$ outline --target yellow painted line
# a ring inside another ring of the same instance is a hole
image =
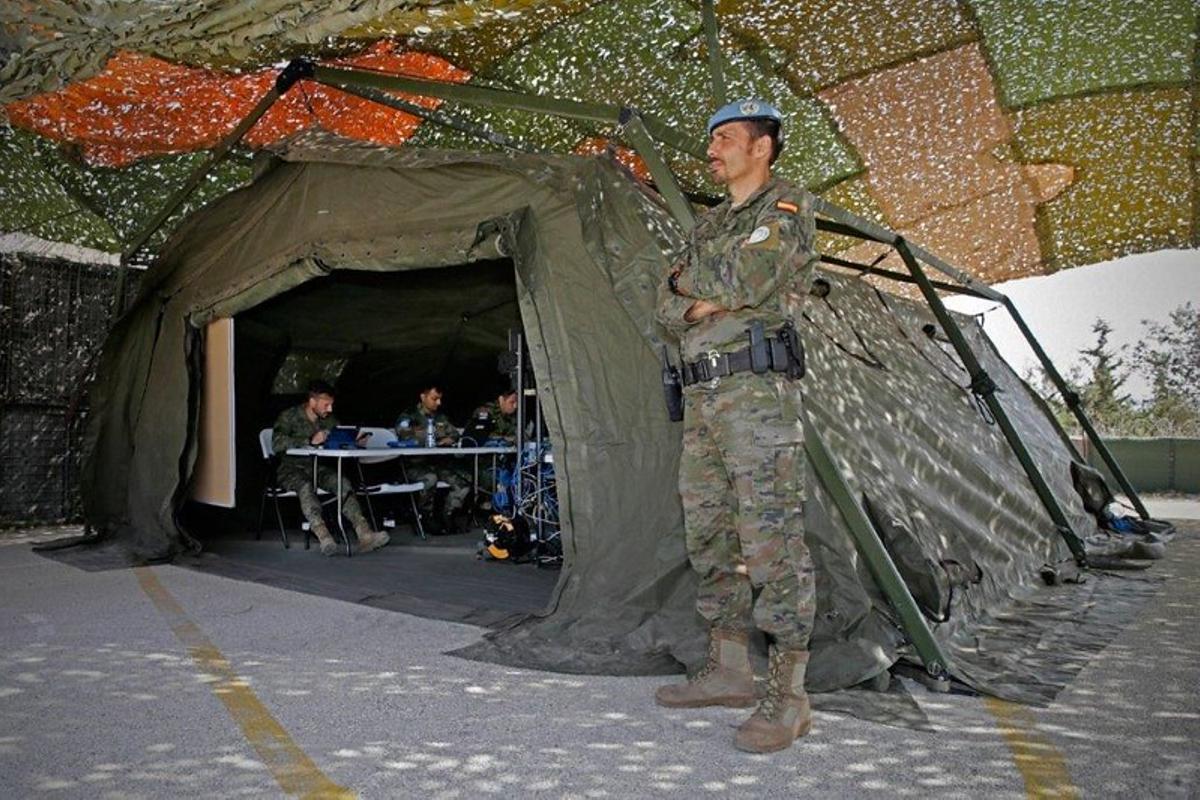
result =
[[[191,619],[149,568],[140,567],[135,569],[139,584],[166,620],[202,672],[213,678],[212,688],[284,792],[293,796],[312,799],[349,800],[356,797],[355,793],[336,784],[326,776],[297,744],[257,697],[244,680],[237,675],[226,658]]]
[[[1072,783],[1064,755],[1037,728],[1037,722],[1031,710],[1022,705],[991,697],[985,697],[985,704],[988,710],[998,722],[1002,733],[1013,755],[1014,762],[1023,777],[1028,798],[1080,798],[1079,790]]]

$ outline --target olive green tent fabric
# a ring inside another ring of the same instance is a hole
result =
[[[657,348],[663,334],[653,323],[654,290],[683,237],[656,200],[608,159],[384,150],[310,141],[295,142],[256,181],[190,218],[172,238],[161,261],[144,277],[142,294],[108,339],[100,368],[84,473],[87,519],[149,557],[169,555],[193,543],[174,521],[194,464],[198,356],[203,323],[215,317],[241,315],[306,282],[344,270],[395,272],[512,260],[519,308],[555,454],[566,564],[548,610],[469,649],[466,655],[565,671],[621,673],[667,672],[699,658],[704,638],[694,610],[694,580],[686,561],[676,477],[681,432],[663,410]],[[1017,603],[1038,600],[1043,567],[1070,568],[1070,555],[1003,437],[967,388],[968,376],[947,343],[923,330],[934,319],[927,310],[843,275],[828,274],[829,296],[810,299],[800,326],[810,358],[803,386],[808,412],[854,490],[906,537],[897,558],[946,573],[928,577],[948,589],[948,619],[933,627],[953,657],[953,673],[980,687],[1013,686],[1011,664],[977,646],[982,631]],[[843,523],[814,476],[805,505],[806,532],[818,571],[818,609],[809,682],[819,692],[871,679],[910,651],[889,607],[858,557]],[[1096,540],[1099,533],[1070,484],[1071,453],[1054,424],[975,326],[963,319],[967,335],[1002,393],[1001,397],[1078,535]],[[1070,592],[1055,601],[1063,614],[1072,613]],[[1038,683],[1038,675],[1021,675],[1024,687]]]

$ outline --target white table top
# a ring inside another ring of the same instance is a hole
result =
[[[333,458],[375,458],[383,456],[463,455],[493,455],[516,454],[516,447],[506,446],[504,447],[437,447],[433,448],[415,447],[375,447],[336,449],[327,449],[319,447],[288,448],[285,454],[293,456],[311,456]]]

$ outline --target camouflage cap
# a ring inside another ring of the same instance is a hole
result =
[[[782,116],[778,109],[761,99],[748,98],[732,102],[722,107],[709,119],[707,129],[709,136],[719,126],[729,122],[759,119],[765,119],[774,120],[782,126]]]

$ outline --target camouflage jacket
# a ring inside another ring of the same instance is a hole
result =
[[[817,256],[814,247],[815,221],[809,195],[802,189],[782,179],[772,179],[738,207],[734,207],[729,198],[705,214],[694,229],[684,255],[671,271],[677,274],[673,291],[666,275],[658,293],[658,321],[679,337],[682,356],[687,361],[699,360],[709,351],[732,352],[748,345],[747,326],[760,320],[768,334],[788,320],[796,321],[813,278]],[[687,309],[699,298],[728,309],[692,323],[684,319]]]
[[[279,414],[273,425],[272,446],[274,453],[282,457],[282,466],[289,468],[311,469],[307,458],[300,456],[285,456],[286,449],[311,446],[311,437],[320,430],[330,430],[339,424],[336,418],[331,414],[323,419],[319,418],[314,422],[309,419],[305,412],[305,403],[285,409]]]
[[[417,441],[421,447],[425,445],[426,429],[430,418],[419,404],[409,410],[400,414],[394,426],[398,438],[402,441]],[[435,440],[440,447],[456,442],[458,438],[458,432],[445,415],[438,413],[431,418],[434,426]]]
[[[494,426],[490,438],[505,439],[515,443],[517,430],[516,419],[516,414],[506,415],[500,409],[499,403],[494,400],[477,408],[472,415],[472,421],[479,419],[490,419]]]

